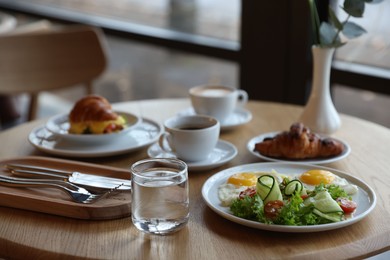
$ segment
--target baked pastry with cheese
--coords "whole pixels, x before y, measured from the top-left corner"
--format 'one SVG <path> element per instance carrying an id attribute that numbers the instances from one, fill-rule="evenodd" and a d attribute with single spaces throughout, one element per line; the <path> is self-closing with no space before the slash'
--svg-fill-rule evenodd
<path id="1" fill-rule="evenodd" d="M 69 115 L 69 122 L 70 124 L 69 133 L 76 134 L 104 134 L 116 132 L 120 131 L 124 128 L 125 124 L 125 119 L 121 116 L 120 116 L 112 110 L 112 107 L 108 100 L 103 97 L 96 95 L 89 95 L 82 98 L 76 102 Z"/>
<path id="2" fill-rule="evenodd" d="M 266 138 L 261 142 L 255 144 L 254 150 L 265 156 L 277 158 L 296 159 L 305 159 L 322 158 L 336 156 L 342 153 L 344 149 L 344 145 L 339 141 L 329 137 L 323 138 L 317 134 L 311 132 L 309 128 L 305 127 L 302 123 L 293 123 L 291 126 L 289 131 L 285 131 L 271 138 Z"/>

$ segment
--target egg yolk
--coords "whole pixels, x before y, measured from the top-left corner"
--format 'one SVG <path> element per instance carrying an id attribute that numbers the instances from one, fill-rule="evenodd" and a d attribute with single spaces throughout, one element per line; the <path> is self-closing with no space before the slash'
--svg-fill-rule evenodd
<path id="1" fill-rule="evenodd" d="M 329 171 L 323 170 L 313 169 L 315 170 L 310 170 L 302 174 L 299 178 L 302 182 L 311 185 L 318 185 L 322 183 L 325 184 L 329 184 L 333 182 L 335 178 L 335 175 Z"/>
<path id="2" fill-rule="evenodd" d="M 239 186 L 255 186 L 257 181 L 257 179 L 258 177 L 252 173 L 246 172 L 242 172 L 244 173 L 237 173 L 229 177 L 228 181 L 226 182 Z"/>
<path id="3" fill-rule="evenodd" d="M 119 116 L 116 120 L 96 121 L 79 122 L 75 122 L 71 123 L 69 130 L 69 133 L 76 134 L 82 134 L 86 133 L 97 134 L 104 134 L 106 129 L 109 125 L 113 124 L 118 127 L 113 131 L 118 133 L 118 129 L 122 129 L 126 122 L 123 116 Z"/>

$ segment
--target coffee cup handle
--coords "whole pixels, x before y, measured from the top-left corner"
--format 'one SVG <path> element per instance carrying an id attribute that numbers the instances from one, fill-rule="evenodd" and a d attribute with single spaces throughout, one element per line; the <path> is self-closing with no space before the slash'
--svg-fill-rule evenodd
<path id="1" fill-rule="evenodd" d="M 166 152 L 174 152 L 174 150 L 175 149 L 171 148 L 170 141 L 171 137 L 170 133 L 166 132 L 165 132 L 161 134 L 159 138 L 159 142 L 158 142 L 161 149 Z"/>
<path id="2" fill-rule="evenodd" d="M 237 103 L 239 107 L 243 107 L 248 101 L 248 93 L 244 90 L 238 89 L 240 90 L 236 90 L 238 91 L 238 96 L 237 94 L 238 101 Z"/>

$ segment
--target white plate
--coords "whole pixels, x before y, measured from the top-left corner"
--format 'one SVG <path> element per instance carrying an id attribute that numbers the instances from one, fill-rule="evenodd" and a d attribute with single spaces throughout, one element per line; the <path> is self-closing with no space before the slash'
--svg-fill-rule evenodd
<path id="1" fill-rule="evenodd" d="M 344 145 L 344 151 L 340 154 L 336 156 L 332 157 L 325 158 L 309 159 L 293 160 L 285 159 L 281 159 L 270 157 L 263 155 L 256 151 L 254 151 L 255 144 L 262 141 L 266 138 L 273 137 L 280 133 L 281 132 L 269 132 L 271 133 L 266 133 L 255 137 L 250 140 L 247 144 L 247 149 L 255 156 L 262 159 L 267 161 L 282 162 L 298 163 L 319 164 L 324 164 L 334 162 L 342 159 L 346 157 L 350 154 L 351 150 L 351 147 L 345 142 L 339 139 L 333 138 L 334 139 L 340 142 Z"/>
<path id="2" fill-rule="evenodd" d="M 247 123 L 252 120 L 252 116 L 251 112 L 243 108 L 236 108 L 233 113 L 233 114 L 228 117 L 228 119 L 221 123 L 221 130 L 229 130 Z M 180 115 L 194 115 L 195 113 L 194 109 L 191 107 L 178 113 Z"/>
<path id="3" fill-rule="evenodd" d="M 369 214 L 374 208 L 376 204 L 376 196 L 373 190 L 365 183 L 359 179 L 340 171 L 333 169 L 320 166 L 301 164 L 279 163 L 257 163 L 253 164 L 248 164 L 226 169 L 211 176 L 204 184 L 202 188 L 202 195 L 204 200 L 211 209 L 221 216 L 229 220 L 249 227 L 266 230 L 282 232 L 315 232 L 335 229 L 351 225 L 361 220 Z M 221 184 L 226 183 L 227 179 L 232 175 L 239 172 L 256 171 L 262 171 L 269 172 L 273 170 L 287 175 L 301 173 L 314 168 L 319 169 L 326 169 L 358 186 L 358 192 L 352 196 L 353 201 L 357 202 L 358 206 L 353 217 L 347 220 L 328 224 L 305 226 L 270 225 L 237 217 L 233 215 L 228 207 L 223 207 L 218 197 L 218 188 Z"/>
<path id="4" fill-rule="evenodd" d="M 116 155 L 135 151 L 144 148 L 157 141 L 162 132 L 162 128 L 160 124 L 148 119 L 142 119 L 140 124 L 126 134 L 108 143 L 100 143 L 94 144 L 74 142 L 66 139 L 65 140 L 53 134 L 43 126 L 38 127 L 32 130 L 28 137 L 30 143 L 39 150 L 52 154 L 57 155 L 71 157 L 98 157 Z"/>
<path id="5" fill-rule="evenodd" d="M 66 140 L 86 143 L 109 142 L 113 141 L 115 139 L 126 135 L 136 127 L 141 121 L 139 117 L 133 114 L 119 111 L 114 111 L 119 115 L 123 116 L 126 121 L 126 124 L 124 129 L 118 132 L 107 134 L 69 134 L 68 130 L 70 126 L 68 118 L 69 118 L 69 114 L 62 114 L 54 116 L 49 119 L 46 124 L 46 128 L 54 134 L 59 136 Z"/>
<path id="6" fill-rule="evenodd" d="M 219 140 L 216 146 L 213 151 L 206 160 L 195 162 L 186 162 L 189 170 L 196 171 L 200 171 L 215 168 L 224 164 L 228 162 L 234 158 L 238 154 L 236 147 L 230 143 L 225 141 Z M 172 153 L 167 152 L 163 151 L 157 142 L 149 147 L 148 152 L 148 156 L 152 158 L 176 158 L 176 156 Z"/>

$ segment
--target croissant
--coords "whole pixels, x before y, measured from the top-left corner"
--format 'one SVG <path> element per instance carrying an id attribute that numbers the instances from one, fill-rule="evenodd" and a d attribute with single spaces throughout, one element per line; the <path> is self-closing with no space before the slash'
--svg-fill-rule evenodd
<path id="1" fill-rule="evenodd" d="M 332 138 L 323 138 L 315 133 L 311 133 L 309 128 L 305 127 L 302 123 L 293 123 L 291 126 L 289 131 L 285 131 L 271 138 L 266 138 L 261 142 L 255 144 L 254 151 L 256 151 L 263 155 L 276 158 L 297 159 L 303 159 L 322 158 L 336 156 L 342 153 L 344 149 L 344 145 L 340 142 Z"/>
<path id="2" fill-rule="evenodd" d="M 120 116 L 112 110 L 112 106 L 106 98 L 96 95 L 89 95 L 84 97 L 77 101 L 70 112 L 69 117 L 69 121 L 70 125 L 69 132 L 75 134 L 84 134 L 86 133 L 99 134 L 115 132 L 122 130 L 125 123 L 124 118 Z"/>

